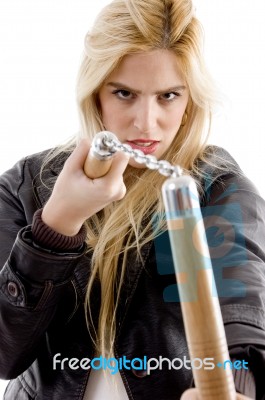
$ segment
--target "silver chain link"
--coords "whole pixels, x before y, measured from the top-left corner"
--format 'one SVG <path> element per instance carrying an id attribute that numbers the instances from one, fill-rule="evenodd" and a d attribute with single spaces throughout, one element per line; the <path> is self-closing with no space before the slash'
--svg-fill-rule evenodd
<path id="1" fill-rule="evenodd" d="M 133 149 L 130 145 L 122 143 L 116 140 L 105 135 L 102 140 L 103 144 L 111 151 L 121 151 L 127 154 L 134 159 L 137 163 L 146 165 L 146 167 L 152 170 L 157 170 L 161 175 L 169 177 L 171 176 L 174 177 L 180 176 L 182 174 L 182 170 L 180 166 L 175 166 L 171 165 L 168 161 L 164 160 L 157 160 L 155 156 L 149 155 L 145 155 L 142 151 L 137 149 Z"/>

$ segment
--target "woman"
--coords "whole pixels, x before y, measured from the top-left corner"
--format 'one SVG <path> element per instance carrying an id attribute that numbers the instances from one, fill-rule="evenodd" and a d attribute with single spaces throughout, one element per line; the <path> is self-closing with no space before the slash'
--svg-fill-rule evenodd
<path id="1" fill-rule="evenodd" d="M 175 274 L 167 270 L 168 254 L 161 245 L 161 230 L 165 229 L 161 188 L 164 178 L 120 152 L 115 155 L 110 171 L 102 178 L 91 180 L 85 174 L 83 168 L 94 134 L 103 129 L 113 131 L 120 141 L 144 152 L 180 165 L 196 179 L 201 195 L 201 205 L 212 227 L 219 226 L 225 236 L 221 257 L 215 243 L 210 248 L 215 270 L 231 359 L 247 362 L 250 368 L 234 371 L 236 391 L 252 398 L 264 399 L 263 375 L 265 370 L 264 281 L 264 247 L 261 239 L 265 231 L 264 219 L 265 209 L 264 203 L 232 158 L 223 150 L 206 146 L 207 128 L 211 118 L 214 90 L 205 68 L 201 54 L 201 30 L 189 0 L 115 0 L 103 10 L 85 41 L 85 52 L 78 77 L 77 92 L 81 126 L 79 135 L 63 147 L 28 157 L 1 176 L 0 186 L 1 236 L 1 350 L 0 364 L 1 378 L 10 380 L 4 399 L 166 399 L 178 399 L 193 384 L 191 368 L 154 370 L 149 373 L 144 366 L 144 360 L 161 356 L 170 359 L 189 357 L 180 308 L 175 291 L 169 299 L 164 296 L 166 288 L 175 284 Z M 106 364 L 108 357 L 122 358 L 123 368 L 110 364 Z M 236 235 L 231 239 L 225 235 L 227 225 L 232 226 Z M 98 363 L 90 369 L 89 362 L 96 357 Z M 196 390 L 184 396 L 196 396 Z"/>

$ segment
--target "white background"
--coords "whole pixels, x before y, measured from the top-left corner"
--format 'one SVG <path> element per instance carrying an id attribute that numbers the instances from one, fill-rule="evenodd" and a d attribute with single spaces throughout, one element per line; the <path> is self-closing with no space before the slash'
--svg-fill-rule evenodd
<path id="1" fill-rule="evenodd" d="M 96 15 L 103 5 L 108 4 L 108 0 L 98 0 L 94 2 L 86 0 L 1 0 L 0 5 L 0 143 L 0 173 L 12 166 L 21 157 L 53 146 L 71 136 L 78 128 L 78 123 L 75 102 L 75 80 L 82 50 L 84 37 Z M 215 118 L 211 142 L 222 146 L 231 152 L 244 171 L 257 186 L 263 197 L 265 197 L 264 165 L 263 156 L 264 152 L 265 80 L 264 76 L 265 66 L 264 54 L 265 50 L 265 26 L 264 22 L 265 8 L 264 0 L 195 0 L 197 14 L 204 26 L 205 34 L 205 54 L 209 68 L 224 95 L 224 106 Z M 5 384 L 0 381 L 0 398 Z"/>

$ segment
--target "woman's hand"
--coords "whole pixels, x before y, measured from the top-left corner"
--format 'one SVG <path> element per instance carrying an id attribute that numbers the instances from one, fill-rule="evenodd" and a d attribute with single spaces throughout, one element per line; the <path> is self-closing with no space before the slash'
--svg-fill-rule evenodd
<path id="1" fill-rule="evenodd" d="M 123 173 L 129 161 L 129 156 L 118 151 L 113 157 L 113 161 L 109 172 L 103 177 L 96 179 L 89 179 L 85 174 L 83 168 L 90 146 L 87 140 L 83 139 L 78 145 L 67 160 L 56 182 L 51 195 L 42 212 L 42 218 L 43 222 L 59 233 L 69 236 L 73 236 L 78 233 L 85 220 L 112 202 L 123 198 L 126 192 L 126 188 L 123 181 Z"/>
<path id="2" fill-rule="evenodd" d="M 190 389 L 184 392 L 180 400 L 199 400 L 198 393 L 198 389 L 194 388 L 195 389 Z M 243 395 L 237 393 L 236 396 L 235 400 L 253 400 Z"/>

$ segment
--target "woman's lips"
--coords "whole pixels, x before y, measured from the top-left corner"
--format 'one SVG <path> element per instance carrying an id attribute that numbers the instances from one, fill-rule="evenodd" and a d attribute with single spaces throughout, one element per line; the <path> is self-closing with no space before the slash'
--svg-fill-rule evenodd
<path id="1" fill-rule="evenodd" d="M 145 155 L 154 153 L 156 151 L 159 144 L 159 141 L 146 140 L 142 140 L 138 139 L 140 140 L 129 141 L 125 142 L 128 144 L 134 149 L 141 150 Z"/>

